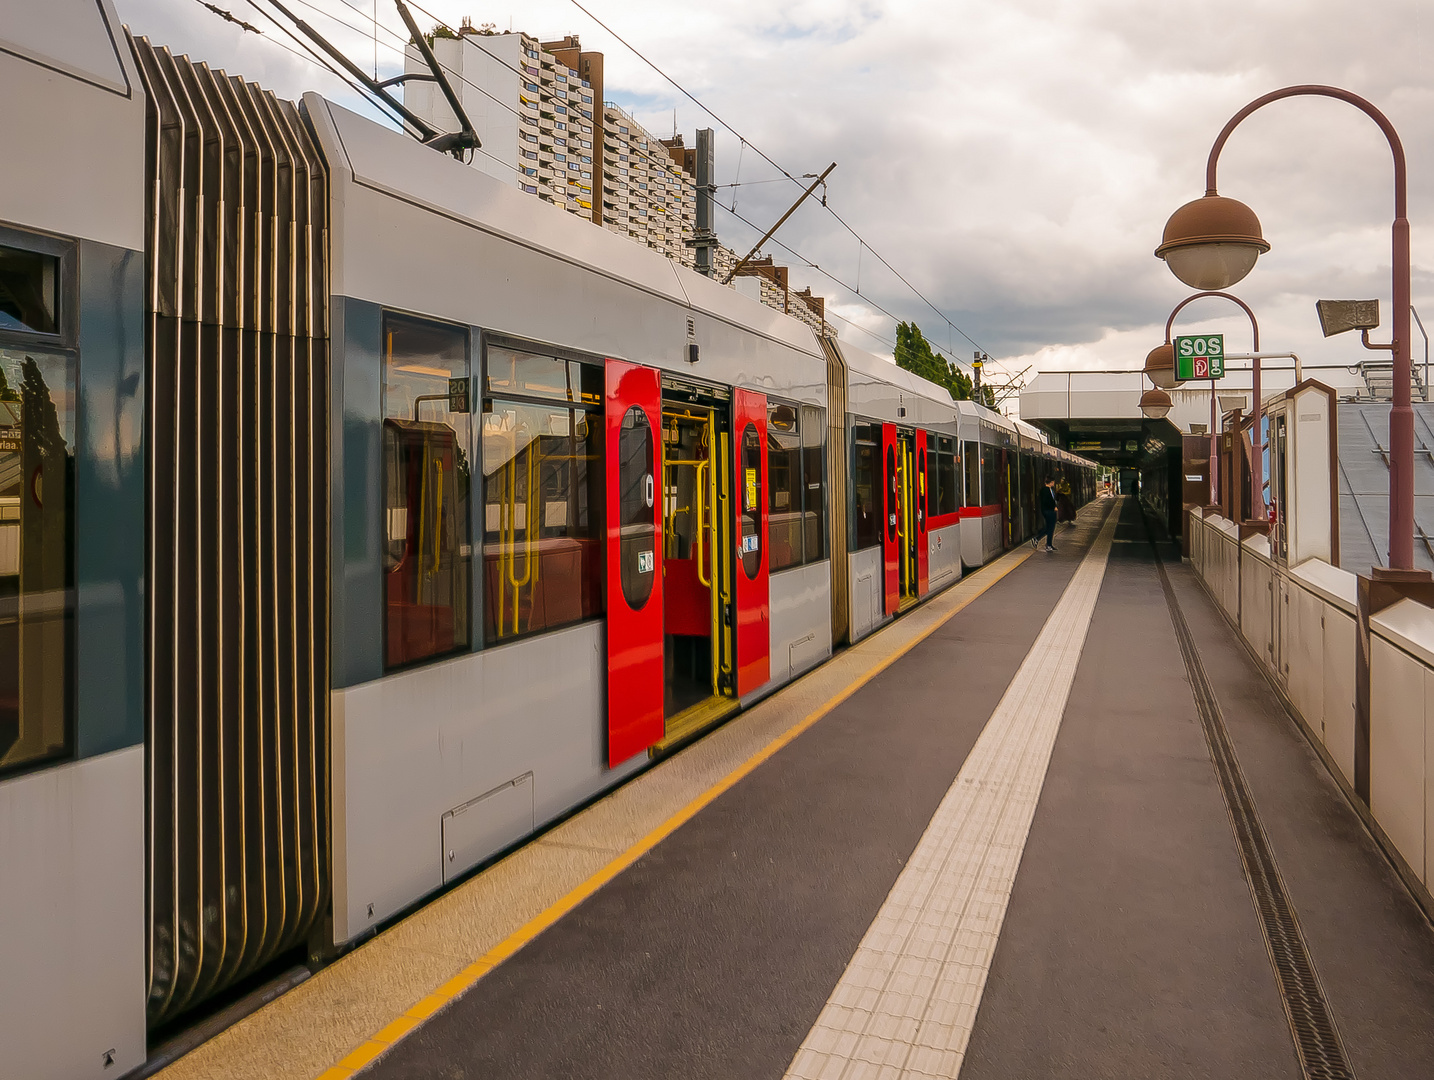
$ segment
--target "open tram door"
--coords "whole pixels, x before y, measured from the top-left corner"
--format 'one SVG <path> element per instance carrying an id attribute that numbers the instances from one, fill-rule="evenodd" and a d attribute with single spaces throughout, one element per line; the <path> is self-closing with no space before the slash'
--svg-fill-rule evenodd
<path id="1" fill-rule="evenodd" d="M 657 497 L 661 453 L 658 439 L 661 416 L 660 376 L 658 370 L 611 359 L 605 365 L 607 671 L 608 763 L 612 767 L 655 744 L 663 736 L 663 584 L 660 562 L 662 539 L 662 511 Z"/>
<path id="2" fill-rule="evenodd" d="M 736 710 L 735 628 L 732 493 L 730 392 L 666 376 L 663 380 L 662 421 L 662 478 L 664 612 L 662 690 L 663 731 L 653 750 L 664 751 Z"/>
<path id="3" fill-rule="evenodd" d="M 894 425 L 883 425 L 883 455 L 888 467 L 887 487 L 889 503 L 886 539 L 886 576 L 887 612 L 896 613 L 914 605 L 925 590 L 921 569 L 925 553 L 926 525 L 924 509 L 926 452 L 924 431 L 897 430 Z M 886 432 L 890 427 L 892 435 L 888 454 Z"/>

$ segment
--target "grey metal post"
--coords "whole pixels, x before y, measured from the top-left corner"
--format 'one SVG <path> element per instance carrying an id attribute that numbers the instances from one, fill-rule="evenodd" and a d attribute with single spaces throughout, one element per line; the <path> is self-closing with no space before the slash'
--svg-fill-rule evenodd
<path id="1" fill-rule="evenodd" d="M 696 131 L 695 174 L 696 195 L 695 266 L 698 272 L 710 277 L 714 274 L 712 253 L 717 242 L 714 227 L 714 201 L 715 197 L 714 168 L 714 131 L 710 127 Z"/>

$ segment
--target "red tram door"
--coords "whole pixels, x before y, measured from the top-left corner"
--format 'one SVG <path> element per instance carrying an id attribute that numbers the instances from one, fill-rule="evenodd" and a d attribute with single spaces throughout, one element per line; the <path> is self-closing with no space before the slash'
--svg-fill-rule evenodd
<path id="1" fill-rule="evenodd" d="M 764 394 L 738 388 L 734 390 L 734 475 L 737 489 L 735 534 L 738 538 L 735 579 L 736 633 L 736 693 L 738 698 L 758 688 L 770 679 L 770 600 L 768 558 L 767 450 L 767 400 Z"/>
<path id="2" fill-rule="evenodd" d="M 895 424 L 882 424 L 881 441 L 881 458 L 884 481 L 884 526 L 882 534 L 884 610 L 889 615 L 896 614 L 900 601 L 900 551 L 899 520 L 902 510 L 900 503 L 900 477 L 898 467 L 898 443 Z"/>
<path id="3" fill-rule="evenodd" d="M 915 538 L 917 570 L 917 596 L 925 596 L 929 591 L 929 576 L 928 513 L 930 498 L 930 474 L 928 468 L 928 441 L 930 437 L 926 431 L 918 428 L 915 438 L 916 447 L 915 456 L 916 461 L 914 482 L 912 486 L 915 508 Z"/>
<path id="4" fill-rule="evenodd" d="M 605 370 L 605 475 L 606 542 L 608 763 L 613 767 L 661 740 L 664 733 L 663 698 L 664 672 L 661 507 L 659 496 L 661 399 L 660 376 L 656 369 L 608 359 Z"/>

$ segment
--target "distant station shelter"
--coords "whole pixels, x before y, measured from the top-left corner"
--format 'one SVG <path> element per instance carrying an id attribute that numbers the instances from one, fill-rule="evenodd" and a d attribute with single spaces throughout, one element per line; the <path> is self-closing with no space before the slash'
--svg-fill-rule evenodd
<path id="1" fill-rule="evenodd" d="M 1118 471 L 1120 492 L 1135 494 L 1165 520 L 1172 536 L 1183 535 L 1186 511 L 1209 501 L 1210 382 L 1189 381 L 1169 391 L 1172 406 L 1164 417 L 1142 415 L 1140 397 L 1150 385 L 1140 371 L 1089 370 L 1044 372 L 1032 378 L 1020 392 L 1020 418 L 1044 430 L 1052 443 Z M 1376 364 L 1348 368 L 1305 369 L 1303 375 L 1326 385 L 1335 399 L 1333 440 L 1337 451 L 1339 566 L 1358 574 L 1385 563 L 1388 547 L 1388 422 L 1391 387 Z M 1413 388 L 1416 434 L 1415 566 L 1434 570 L 1434 403 L 1421 377 Z M 1253 384 L 1248 361 L 1233 361 L 1215 386 L 1217 435 L 1241 424 L 1248 446 Z M 1278 361 L 1266 364 L 1262 373 L 1262 514 L 1271 513 L 1270 416 L 1278 414 L 1296 380 L 1292 363 Z"/>

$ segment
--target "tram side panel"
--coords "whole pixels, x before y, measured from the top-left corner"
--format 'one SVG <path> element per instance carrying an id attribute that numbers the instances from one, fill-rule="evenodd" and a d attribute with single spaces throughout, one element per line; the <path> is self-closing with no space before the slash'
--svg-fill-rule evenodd
<path id="1" fill-rule="evenodd" d="M 144 533 L 144 100 L 111 3 L 57 2 L 9 6 L 0 33 L 0 94 L 10 104 L 0 119 L 0 267 L 7 287 L 0 308 L 0 367 L 8 392 L 0 396 L 0 584 L 11 613 L 0 640 L 0 1074 L 43 1080 L 113 1076 L 135 1068 L 145 1060 Z"/>
<path id="2" fill-rule="evenodd" d="M 605 361 L 621 359 L 714 387 L 755 386 L 814 411 L 810 428 L 824 432 L 824 362 L 808 329 L 653 254 L 311 95 L 304 102 L 332 169 L 335 313 L 334 498 L 334 942 L 348 942 L 455 876 L 646 765 L 647 728 L 621 746 L 612 737 L 624 703 L 608 701 L 608 634 L 613 588 L 603 588 L 612 448 L 601 434 L 609 419 L 601 391 Z M 763 630 L 771 673 L 749 669 L 749 697 L 759 695 L 830 652 L 829 572 L 819 560 L 769 574 L 769 597 L 750 600 L 748 631 Z M 381 433 L 400 422 L 450 425 L 467 452 L 457 464 L 465 483 L 451 490 L 431 465 L 406 471 L 407 489 L 396 486 Z M 387 650 L 401 593 L 409 624 L 435 628 L 399 657 Z M 756 557 L 767 559 L 765 451 L 758 437 Z M 660 571 L 661 535 L 650 549 L 633 533 L 632 574 L 653 579 Z M 458 564 L 467 587 L 433 595 L 428 585 Z M 468 415 L 449 408 L 450 379 L 472 388 Z M 384 584 L 403 565 L 421 569 L 389 593 Z M 418 329 L 406 347 L 391 329 L 406 320 Z M 728 538 L 741 534 L 736 501 L 729 499 Z M 647 510 L 647 490 L 639 468 L 632 495 Z M 687 363 L 691 335 L 700 348 L 696 366 Z M 643 647 L 662 656 L 661 631 Z"/>

